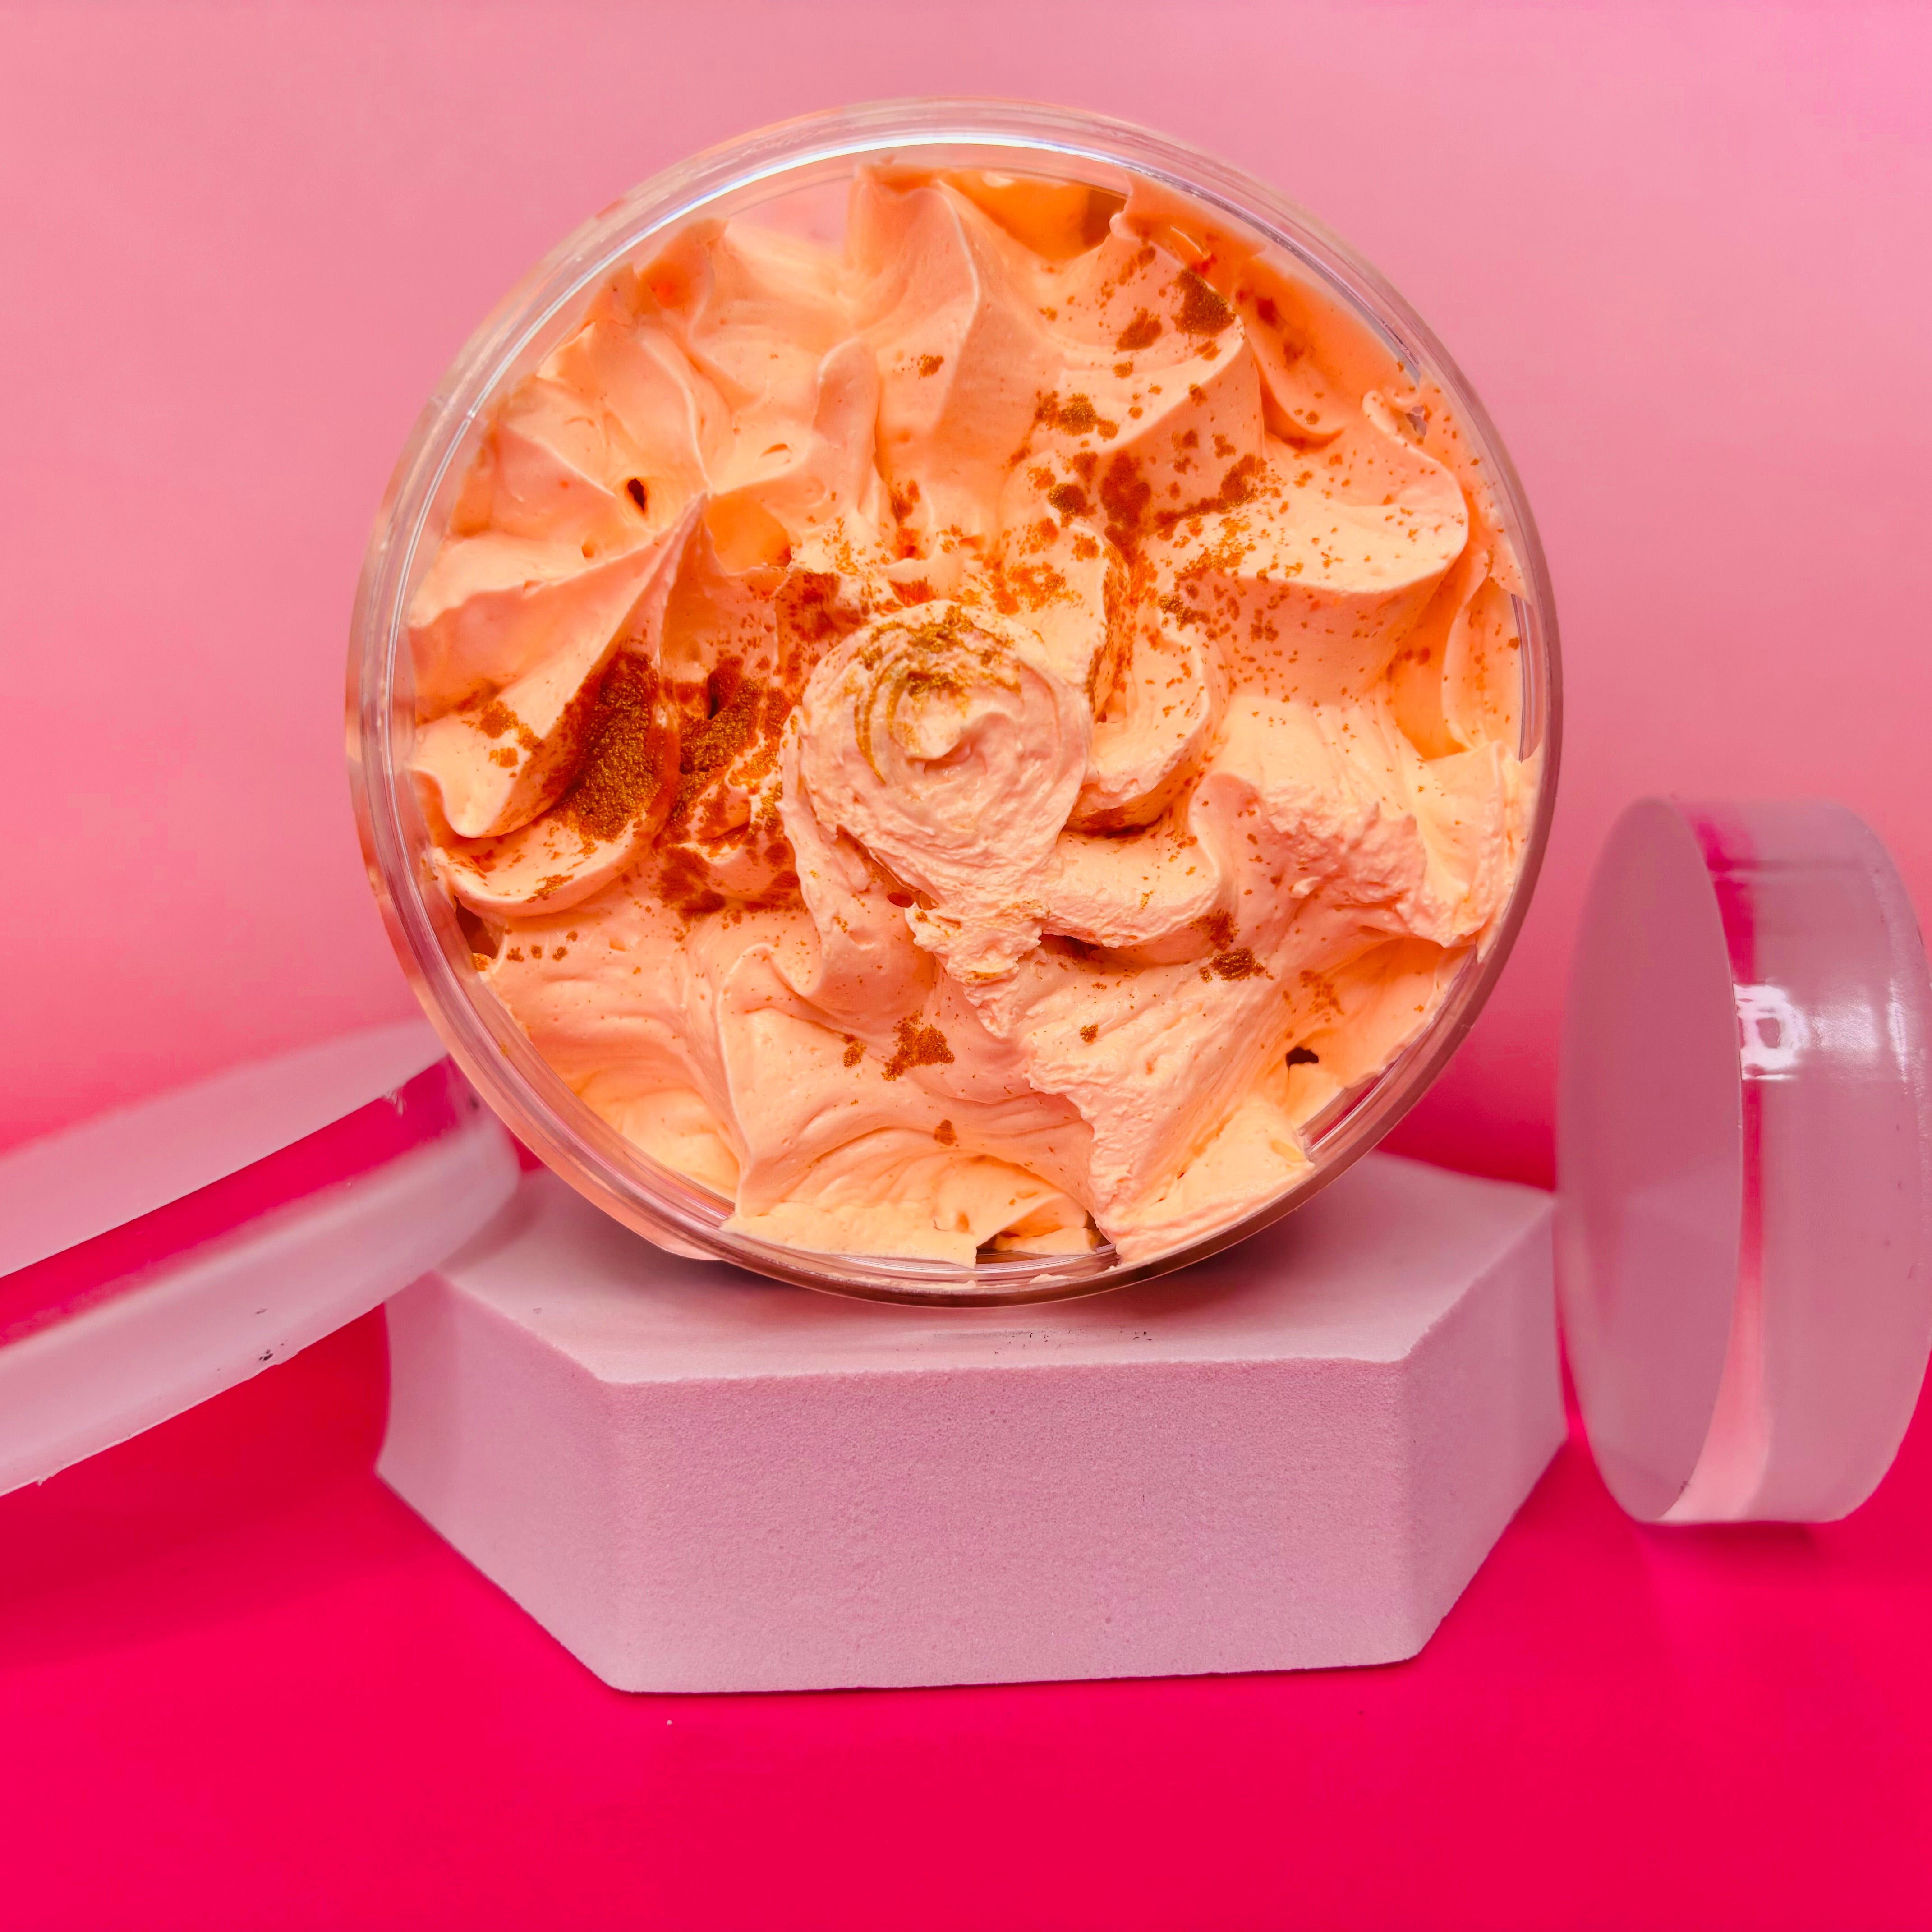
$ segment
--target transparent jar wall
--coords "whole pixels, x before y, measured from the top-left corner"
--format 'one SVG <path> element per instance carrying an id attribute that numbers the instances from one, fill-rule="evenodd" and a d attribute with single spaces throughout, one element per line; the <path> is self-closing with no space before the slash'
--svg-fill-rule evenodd
<path id="1" fill-rule="evenodd" d="M 1553 803 L 1559 731 L 1554 607 L 1535 528 L 1506 454 L 1467 384 L 1418 316 L 1369 268 L 1294 205 L 1223 164 L 1141 130 L 1084 115 L 1022 104 L 932 101 L 885 104 L 787 123 L 693 158 L 643 185 L 560 245 L 500 306 L 456 360 L 418 420 L 380 511 L 358 596 L 350 650 L 350 751 L 352 789 L 370 876 L 397 950 L 431 1019 L 486 1099 L 539 1156 L 594 1202 L 640 1232 L 675 1251 L 724 1258 L 806 1286 L 884 1299 L 998 1304 L 1086 1293 L 1165 1272 L 1242 1239 L 1306 1198 L 1376 1143 L 1435 1078 L 1480 1008 L 1511 945 L 1534 884 Z M 448 521 L 460 483 L 500 399 L 574 328 L 600 286 L 624 263 L 647 258 L 690 220 L 747 215 L 827 242 L 841 232 L 845 190 L 855 167 L 894 160 L 923 169 L 956 166 L 1049 175 L 1124 194 L 1135 176 L 1187 195 L 1219 220 L 1243 227 L 1383 342 L 1407 369 L 1439 384 L 1486 475 L 1524 579 L 1515 611 L 1522 662 L 1522 752 L 1539 760 L 1538 799 L 1514 893 L 1480 955 L 1472 957 L 1428 1028 L 1376 1078 L 1342 1096 L 1311 1125 L 1308 1178 L 1240 1223 L 1160 1258 L 1128 1267 L 1106 1248 L 1089 1256 L 982 1261 L 974 1267 L 781 1249 L 722 1230 L 729 1204 L 650 1160 L 575 1096 L 472 972 L 469 940 L 426 866 L 428 831 L 406 774 L 416 709 L 404 616 Z"/>

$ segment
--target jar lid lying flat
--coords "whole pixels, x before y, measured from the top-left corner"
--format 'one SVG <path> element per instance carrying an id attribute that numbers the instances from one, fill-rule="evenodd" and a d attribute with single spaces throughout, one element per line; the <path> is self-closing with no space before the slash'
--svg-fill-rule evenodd
<path id="1" fill-rule="evenodd" d="M 1824 802 L 1690 802 L 1650 800 L 1634 805 L 1613 830 L 1594 874 L 1578 940 L 1563 1038 L 1558 1118 L 1558 1277 L 1567 1348 L 1591 1448 L 1612 1493 L 1631 1516 L 1652 1521 L 1831 1520 L 1862 1502 L 1889 1466 L 1915 1407 L 1932 1337 L 1932 991 L 1912 905 L 1880 841 L 1849 810 Z"/>
<path id="2" fill-rule="evenodd" d="M 181 1412 L 363 1314 L 452 1251 L 508 1200 L 518 1172 L 514 1145 L 422 1022 L 373 1030 L 238 1070 L 43 1139 L 0 1158 L 0 1493 L 37 1480 Z"/>

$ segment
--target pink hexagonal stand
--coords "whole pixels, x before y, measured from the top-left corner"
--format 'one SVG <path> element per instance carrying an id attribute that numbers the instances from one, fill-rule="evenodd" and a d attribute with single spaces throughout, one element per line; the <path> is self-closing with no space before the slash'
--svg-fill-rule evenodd
<path id="1" fill-rule="evenodd" d="M 632 1690 L 748 1690 L 1245 1671 L 1385 1663 L 1418 1652 L 1467 1582 L 1562 1439 L 1546 1195 L 1374 1156 L 1277 1228 L 1178 1276 L 1090 1300 L 1006 1310 L 914 1310 L 815 1295 L 652 1249 L 545 1175 L 530 1176 L 506 1220 L 391 1304 L 392 1415 L 380 1472 L 425 1518 L 602 1678 Z"/>

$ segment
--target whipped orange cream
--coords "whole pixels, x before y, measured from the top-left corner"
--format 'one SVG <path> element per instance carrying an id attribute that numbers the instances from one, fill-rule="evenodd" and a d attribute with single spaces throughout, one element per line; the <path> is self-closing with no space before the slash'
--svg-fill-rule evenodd
<path id="1" fill-rule="evenodd" d="M 478 972 L 571 1088 L 647 1156 L 731 1202 L 730 1229 L 813 1250 L 949 1259 L 1113 1247 L 1132 1263 L 1229 1226 L 1308 1176 L 1311 1124 L 1390 1064 L 1492 933 L 1519 870 L 1537 773 L 1519 754 L 1518 573 L 1481 471 L 1438 392 L 1284 262 L 1164 190 L 1119 195 L 1049 179 L 891 172 L 857 177 L 842 255 L 746 220 L 690 226 L 645 266 L 622 272 L 494 418 L 410 615 L 419 720 L 414 761 L 442 881 L 463 909 Z"/>

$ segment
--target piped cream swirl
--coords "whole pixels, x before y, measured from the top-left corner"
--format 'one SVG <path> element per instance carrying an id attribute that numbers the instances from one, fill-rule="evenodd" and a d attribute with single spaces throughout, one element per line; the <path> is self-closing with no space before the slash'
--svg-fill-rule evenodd
<path id="1" fill-rule="evenodd" d="M 1043 892 L 1048 866 L 1086 770 L 1091 727 L 1085 704 L 1051 668 L 1040 639 L 992 614 L 937 600 L 867 626 L 822 659 L 808 682 L 796 718 L 804 794 L 827 830 L 846 834 L 920 896 L 908 918 L 915 940 L 963 979 L 999 978 L 1036 945 L 1048 908 Z"/>

